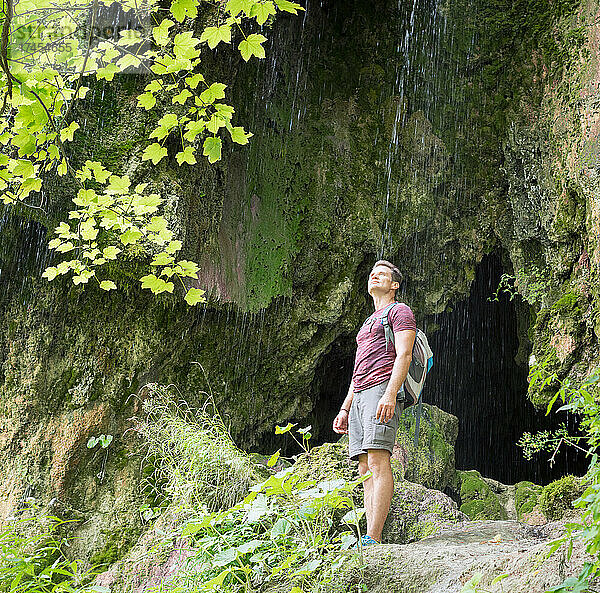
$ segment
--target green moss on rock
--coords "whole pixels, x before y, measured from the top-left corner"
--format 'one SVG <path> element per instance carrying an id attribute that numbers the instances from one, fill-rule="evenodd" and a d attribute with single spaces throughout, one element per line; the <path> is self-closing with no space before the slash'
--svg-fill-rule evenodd
<path id="1" fill-rule="evenodd" d="M 122 558 L 129 550 L 137 540 L 141 531 L 140 529 L 123 527 L 115 530 L 109 533 L 103 532 L 102 536 L 106 537 L 106 542 L 103 548 L 90 557 L 90 563 L 94 566 L 109 566 Z"/>
<path id="2" fill-rule="evenodd" d="M 581 496 L 583 489 L 582 480 L 575 476 L 571 475 L 567 475 L 544 487 L 539 497 L 538 505 L 542 513 L 548 518 L 552 520 L 560 519 L 567 511 L 573 508 L 572 504 L 574 500 Z"/>
<path id="3" fill-rule="evenodd" d="M 326 443 L 320 446 L 314 448 L 299 457 L 294 467 L 294 474 L 298 476 L 303 480 L 315 480 L 318 482 L 324 480 L 330 480 L 340 478 L 347 480 L 352 480 L 358 478 L 358 463 L 351 461 L 348 457 L 348 450 L 347 437 L 343 437 L 335 443 Z"/>
<path id="4" fill-rule="evenodd" d="M 507 520 L 507 513 L 500 501 L 478 471 L 474 470 L 467 471 L 459 471 L 458 476 L 460 483 L 460 493 L 461 503 L 460 510 L 473 520 Z"/>
<path id="5" fill-rule="evenodd" d="M 577 306 L 578 297 L 575 293 L 571 292 L 567 292 L 552 305 L 552 309 L 557 311 L 560 313 L 574 313 L 578 311 Z"/>
<path id="6" fill-rule="evenodd" d="M 525 515 L 531 512 L 536 505 L 539 497 L 542 491 L 542 487 L 531 482 L 523 481 L 515 484 L 516 491 L 515 496 L 515 506 L 518 520 L 522 520 Z"/>
<path id="7" fill-rule="evenodd" d="M 422 416 L 420 422 L 419 442 L 415 444 L 416 415 L 418 410 L 414 406 L 404 411 L 401 417 L 393 459 L 404 468 L 404 476 L 407 480 L 440 490 L 443 490 L 453 482 L 455 471 L 455 459 L 454 446 L 458 432 L 458 418 L 432 405 L 423 404 Z"/>

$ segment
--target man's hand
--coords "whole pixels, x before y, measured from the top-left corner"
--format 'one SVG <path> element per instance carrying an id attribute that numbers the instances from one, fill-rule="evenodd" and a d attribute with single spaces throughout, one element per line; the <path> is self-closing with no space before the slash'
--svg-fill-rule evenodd
<path id="1" fill-rule="evenodd" d="M 341 410 L 336 417 L 333 422 L 333 430 L 338 434 L 348 434 L 348 412 L 345 410 Z"/>
<path id="2" fill-rule="evenodd" d="M 386 394 L 384 394 L 379 401 L 376 414 L 376 418 L 381 422 L 386 423 L 391 420 L 394 414 L 396 404 L 396 400 L 395 396 L 391 396 L 391 397 Z"/>

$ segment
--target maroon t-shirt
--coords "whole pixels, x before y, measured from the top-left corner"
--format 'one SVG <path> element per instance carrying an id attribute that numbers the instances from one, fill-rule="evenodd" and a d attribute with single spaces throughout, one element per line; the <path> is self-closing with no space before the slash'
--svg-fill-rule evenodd
<path id="1" fill-rule="evenodd" d="M 386 351 L 385 333 L 381 319 L 385 306 L 372 314 L 365 322 L 359 331 L 356 338 L 357 344 L 357 349 L 352 380 L 355 392 L 364 390 L 388 380 L 391 376 L 396 355 L 396 349 L 390 340 Z M 411 330 L 416 331 L 416 322 L 412 311 L 405 303 L 398 303 L 388 312 L 388 321 L 393 333 L 404 330 Z"/>

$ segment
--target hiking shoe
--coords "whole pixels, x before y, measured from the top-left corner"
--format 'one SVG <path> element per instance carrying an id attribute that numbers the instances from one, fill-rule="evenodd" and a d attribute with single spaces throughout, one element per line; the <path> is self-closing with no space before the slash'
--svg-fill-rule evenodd
<path id="1" fill-rule="evenodd" d="M 363 535 L 361 538 L 361 543 L 362 547 L 371 545 L 380 544 L 380 542 L 379 542 L 373 538 L 367 535 Z"/>

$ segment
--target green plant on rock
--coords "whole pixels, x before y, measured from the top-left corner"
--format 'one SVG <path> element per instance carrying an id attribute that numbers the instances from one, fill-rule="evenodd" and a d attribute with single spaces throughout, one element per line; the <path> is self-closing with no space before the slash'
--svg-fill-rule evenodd
<path id="1" fill-rule="evenodd" d="M 577 442 L 586 438 L 584 435 L 576 436 L 570 434 L 566 425 L 563 423 L 559 428 L 553 431 L 546 430 L 535 433 L 524 432 L 517 445 L 523 449 L 523 454 L 526 459 L 530 460 L 536 455 L 544 451 L 553 453 L 549 459 L 549 463 L 553 465 L 556 455 L 563 443 L 574 447 L 584 452 L 586 451 Z"/>
<path id="2" fill-rule="evenodd" d="M 581 419 L 580 425 L 586 436 L 587 453 L 590 458 L 590 464 L 587 472 L 581 481 L 569 476 L 547 486 L 545 495 L 547 510 L 552 513 L 551 504 L 558 504 L 564 507 L 571 499 L 575 489 L 583 490 L 581 496 L 572 502 L 572 506 L 581 511 L 581 520 L 566 524 L 566 534 L 552 543 L 551 550 L 555 551 L 565 545 L 567 549 L 566 557 L 570 559 L 575 539 L 583 540 L 586 552 L 593 558 L 586 562 L 579 575 L 567 578 L 564 582 L 548 590 L 553 593 L 571 593 L 588 591 L 591 582 L 600 570 L 600 466 L 598 456 L 598 449 L 600 445 L 600 399 L 598 395 L 598 384 L 600 377 L 599 372 L 593 372 L 576 388 L 569 385 L 567 389 L 561 389 L 552 402 L 560 397 L 564 403 L 559 409 L 580 415 Z"/>
<path id="3" fill-rule="evenodd" d="M 357 525 L 361 513 L 353 508 L 350 494 L 364 478 L 351 482 L 339 480 L 317 482 L 313 480 L 305 481 L 294 475 L 293 468 L 286 468 L 253 488 L 245 499 L 231 509 L 198 516 L 188 521 L 182 528 L 181 536 L 189 538 L 189 547 L 193 552 L 182 568 L 169 582 L 161 585 L 161 591 L 210 591 L 216 588 L 232 593 L 258 589 L 268 584 L 275 586 L 283 584 L 298 591 L 319 590 L 319 586 L 332 581 L 336 571 L 347 558 L 342 552 L 357 542 L 357 538 L 347 525 Z M 334 519 L 337 509 L 349 509 L 340 525 L 336 525 Z"/>
<path id="4" fill-rule="evenodd" d="M 145 386 L 146 398 L 143 405 L 146 415 L 145 419 L 138 422 L 136 429 L 145 442 L 147 471 L 142 486 L 146 494 L 153 501 L 152 509 L 159 508 L 168 502 L 187 508 L 206 506 L 212 510 L 233 505 L 243 498 L 249 487 L 260 479 L 260 473 L 249 456 L 234 444 L 225 425 L 208 396 L 207 403 L 202 409 L 192 410 L 182 402 L 178 402 L 171 388 L 155 384 Z"/>
<path id="5" fill-rule="evenodd" d="M 247 30 L 254 22 L 262 26 L 280 10 L 296 14 L 303 7 L 287 0 L 233 0 L 215 5 L 204 0 L 173 0 L 166 6 L 156 0 L 123 0 L 120 4 L 128 19 L 139 22 L 139 27 L 122 30 L 118 37 L 96 38 L 102 2 L 97 0 L 82 3 L 71 0 L 5 0 L 0 22 L 2 29 L 0 95 L 0 191 L 4 205 L 33 210 L 48 227 L 55 222 L 46 211 L 49 179 L 68 176 L 74 205 L 67 218 L 59 223 L 48 247 L 65 258 L 45 270 L 43 276 L 50 281 L 59 276 L 70 275 L 75 286 L 94 280 L 105 292 L 118 288 L 110 275 L 116 261 L 123 260 L 131 248 L 139 248 L 150 268 L 140 279 L 141 287 L 157 294 L 174 291 L 176 282 L 182 286 L 187 304 L 194 305 L 204 300 L 204 291 L 194 286 L 199 270 L 197 263 L 177 258 L 182 246 L 160 210 L 165 200 L 149 184 L 112 171 L 107 161 L 83 160 L 76 147 L 84 126 L 86 94 L 98 83 L 111 85 L 115 75 L 134 72 L 146 74 L 148 82 L 137 98 L 137 108 L 149 111 L 163 105 L 152 126 L 140 158 L 156 166 L 170 155 L 180 168 L 195 165 L 200 154 L 212 164 L 221 158 L 224 139 L 244 146 L 252 135 L 233 123 L 235 109 L 224 102 L 226 85 L 206 79 L 201 69 L 201 48 L 235 43 L 244 60 L 265 58 L 265 35 Z M 215 13 L 196 37 L 196 19 L 203 10 Z"/>
<path id="6" fill-rule="evenodd" d="M 103 480 L 105 473 L 106 464 L 108 457 L 108 448 L 113 440 L 113 436 L 111 435 L 102 434 L 98 436 L 91 436 L 87 443 L 87 449 L 94 449 L 100 443 L 101 449 L 105 451 L 102 463 L 102 466 L 101 470 L 97 476 L 101 482 Z"/>
<path id="7" fill-rule="evenodd" d="M 87 443 L 87 448 L 92 449 L 98 444 L 100 444 L 102 449 L 106 449 L 109 446 L 113 439 L 112 435 L 102 434 L 97 437 L 93 436 L 90 437 Z"/>
<path id="8" fill-rule="evenodd" d="M 490 590 L 479 585 L 483 577 L 483 573 L 477 571 L 465 584 L 461 589 L 460 593 L 489 593 Z M 502 581 L 509 576 L 506 572 L 502 574 L 498 575 L 490 582 L 490 587 L 492 587 L 499 583 L 501 584 L 501 591 L 504 591 L 502 584 Z"/>
<path id="9" fill-rule="evenodd" d="M 546 270 L 541 271 L 534 268 L 516 270 L 516 275 L 506 274 L 502 274 L 495 292 L 492 296 L 487 299 L 490 301 L 499 301 L 500 295 L 505 294 L 511 301 L 518 295 L 531 305 L 542 305 L 544 298 L 549 294 L 550 284 L 548 278 L 549 274 Z"/>
<path id="10" fill-rule="evenodd" d="M 355 507 L 353 493 L 366 477 L 354 479 L 314 479 L 290 466 L 260 481 L 249 456 L 235 446 L 221 419 L 210 404 L 203 409 L 191 411 L 176 405 L 168 388 L 149 384 L 145 405 L 149 418 L 136 424 L 138 431 L 145 440 L 156 476 L 151 482 L 158 484 L 172 511 L 184 517 L 174 536 L 186 540 L 189 556 L 176 572 L 161 582 L 157 590 L 168 592 L 216 590 L 235 593 L 257 590 L 266 585 L 295 587 L 296 593 L 316 589 L 332 580 L 336 571 L 348 558 L 342 553 L 356 543 L 362 510 Z M 295 429 L 299 443 L 306 449 L 301 458 L 311 456 L 308 444 L 311 429 L 307 428 Z M 295 424 L 275 428 L 278 434 L 293 434 Z M 278 451 L 269 458 L 267 466 L 274 466 L 280 460 Z"/>
<path id="11" fill-rule="evenodd" d="M 516 276 L 504 273 L 502 274 L 495 292 L 494 292 L 492 296 L 488 297 L 488 301 L 492 301 L 497 302 L 500 300 L 500 295 L 505 294 L 512 301 L 519 293 L 515 285 Z"/>
<path id="12" fill-rule="evenodd" d="M 44 515 L 38 507 L 32 506 L 26 510 L 27 516 L 12 519 L 7 527 L 0 531 L 0 590 L 15 593 L 109 593 L 109 589 L 90 584 L 91 577 L 95 574 L 93 569 L 83 570 L 80 562 L 67 558 L 64 551 L 68 543 L 67 539 L 58 533 L 68 522 L 53 516 Z"/>

